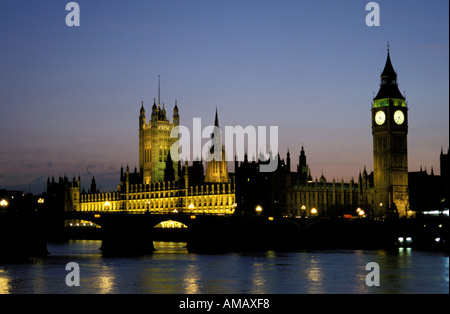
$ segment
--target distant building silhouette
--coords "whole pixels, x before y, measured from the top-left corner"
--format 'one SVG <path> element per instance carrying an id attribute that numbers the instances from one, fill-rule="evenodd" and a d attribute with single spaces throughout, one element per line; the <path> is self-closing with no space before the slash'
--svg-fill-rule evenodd
<path id="1" fill-rule="evenodd" d="M 322 173 L 320 179 L 311 180 L 309 168 L 306 164 L 306 153 L 302 145 L 297 172 L 290 171 L 290 151 L 287 155 L 286 162 L 278 156 L 278 166 L 276 171 L 268 173 L 259 171 L 260 164 L 268 162 L 255 161 L 249 162 L 246 154 L 243 163 L 235 161 L 236 193 L 237 211 L 249 214 L 255 213 L 256 208 L 260 205 L 265 215 L 297 217 L 310 216 L 313 209 L 317 211 L 316 215 L 332 217 L 347 215 L 355 215 L 358 208 L 364 209 L 365 213 L 373 213 L 373 174 L 369 175 L 365 169 L 359 176 L 358 183 L 353 180 L 348 182 L 332 180 L 332 182 L 328 182 Z"/>
<path id="2" fill-rule="evenodd" d="M 421 167 L 419 171 L 415 172 L 411 172 L 408 174 L 409 186 L 409 205 L 412 210 L 419 211 L 443 210 L 449 207 L 449 175 L 448 170 L 449 160 L 448 158 L 449 154 L 444 154 L 441 149 L 440 160 L 440 175 L 435 175 L 433 167 L 430 172 L 429 172 Z"/>

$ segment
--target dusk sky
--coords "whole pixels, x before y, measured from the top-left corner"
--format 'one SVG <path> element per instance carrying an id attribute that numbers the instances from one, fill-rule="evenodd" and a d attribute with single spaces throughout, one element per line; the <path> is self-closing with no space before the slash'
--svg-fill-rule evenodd
<path id="1" fill-rule="evenodd" d="M 80 26 L 68 27 L 65 22 L 67 1 L 8 1 L 0 0 L 0 104 L 1 112 L 0 135 L 0 187 L 40 193 L 45 190 L 47 176 L 81 176 L 83 187 L 88 188 L 92 174 L 103 191 L 116 190 L 121 165 L 138 166 L 138 118 L 142 100 L 149 119 L 154 97 L 158 98 L 158 75 L 161 75 L 161 99 L 171 119 L 175 98 L 178 102 L 181 124 L 191 128 L 193 117 L 201 117 L 203 126 L 213 124 L 216 106 L 219 113 L 220 126 L 278 126 L 280 155 L 284 159 L 289 146 L 293 172 L 296 168 L 301 145 L 305 148 L 312 176 L 348 181 L 366 167 L 369 172 L 373 170 L 371 119 L 371 103 L 379 88 L 380 76 L 386 61 L 388 40 L 392 63 L 398 75 L 399 88 L 406 98 L 409 109 L 408 158 L 410 171 L 418 171 L 421 165 L 439 175 L 439 156 L 442 146 L 446 153 L 449 143 L 449 2 L 445 0 L 415 0 L 377 1 L 380 7 L 380 26 L 368 27 L 365 22 L 367 1 L 355 0 L 336 1 L 332 0 L 242 0 L 76 1 L 80 7 Z"/>

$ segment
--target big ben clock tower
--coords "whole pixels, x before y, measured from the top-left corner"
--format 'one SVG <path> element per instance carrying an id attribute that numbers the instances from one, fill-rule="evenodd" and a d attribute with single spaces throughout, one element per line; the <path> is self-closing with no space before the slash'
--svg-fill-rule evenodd
<path id="1" fill-rule="evenodd" d="M 381 82 L 379 91 L 373 101 L 372 114 L 373 151 L 374 171 L 374 180 L 375 198 L 374 215 L 379 216 L 389 213 L 398 212 L 400 216 L 406 215 L 408 200 L 408 170 L 407 147 L 407 137 L 408 129 L 407 108 L 404 96 L 399 92 L 397 81 L 397 75 L 393 68 L 391 61 L 388 46 L 388 51 L 386 64 L 381 76 Z"/>

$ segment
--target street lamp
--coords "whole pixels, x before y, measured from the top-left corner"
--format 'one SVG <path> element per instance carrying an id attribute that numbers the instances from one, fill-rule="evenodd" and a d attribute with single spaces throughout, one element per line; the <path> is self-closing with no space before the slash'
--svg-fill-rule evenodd
<path id="1" fill-rule="evenodd" d="M 255 210 L 257 214 L 261 214 L 263 210 L 261 206 L 259 205 L 257 206 L 256 206 Z"/>
<path id="2" fill-rule="evenodd" d="M 3 212 L 9 204 L 7 200 L 3 199 L 0 201 L 0 205 L 2 209 Z"/>
<path id="3" fill-rule="evenodd" d="M 38 208 L 35 208 L 36 213 L 37 211 L 42 209 L 43 207 L 44 202 L 44 198 L 41 197 L 37 199 Z"/>
<path id="4" fill-rule="evenodd" d="M 307 206 L 303 205 L 302 204 L 301 209 L 300 213 L 299 213 L 301 217 L 306 217 L 306 207 Z"/>
<path id="5" fill-rule="evenodd" d="M 111 203 L 109 201 L 105 201 L 104 205 L 106 209 L 107 212 L 110 208 L 111 207 Z"/>
<path id="6" fill-rule="evenodd" d="M 231 206 L 230 211 L 232 214 L 235 212 L 237 205 L 237 203 L 233 203 Z"/>
<path id="7" fill-rule="evenodd" d="M 312 208 L 311 210 L 311 214 L 314 215 L 318 214 L 317 213 L 317 209 L 316 208 Z"/>

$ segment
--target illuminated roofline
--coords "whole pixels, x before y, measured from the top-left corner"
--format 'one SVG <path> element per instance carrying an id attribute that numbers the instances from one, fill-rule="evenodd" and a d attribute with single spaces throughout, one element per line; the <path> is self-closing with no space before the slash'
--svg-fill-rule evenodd
<path id="1" fill-rule="evenodd" d="M 396 107 L 408 107 L 406 106 L 406 102 L 404 99 L 396 98 L 385 98 L 381 99 L 378 99 L 374 100 L 373 104 L 373 108 L 388 107 L 390 106 L 390 100 L 392 100 L 393 106 Z M 398 103 L 401 103 L 401 105 L 398 105 Z"/>

